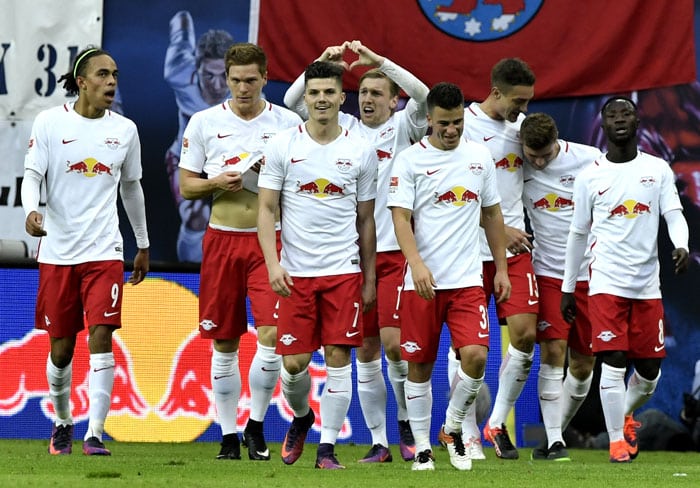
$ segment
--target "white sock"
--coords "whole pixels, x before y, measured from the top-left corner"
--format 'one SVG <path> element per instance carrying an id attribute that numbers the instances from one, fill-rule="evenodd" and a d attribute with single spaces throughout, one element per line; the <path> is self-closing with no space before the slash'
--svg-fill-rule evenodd
<path id="1" fill-rule="evenodd" d="M 626 415 L 632 414 L 636 410 L 646 403 L 653 394 L 655 390 L 661 375 L 660 369 L 656 378 L 652 380 L 645 379 L 634 370 L 630 377 L 627 386 L 624 411 Z"/>
<path id="2" fill-rule="evenodd" d="M 286 400 L 293 412 L 295 417 L 303 417 L 307 415 L 310 409 L 309 404 L 309 396 L 311 385 L 311 378 L 307 367 L 302 371 L 294 375 L 289 373 L 283 366 L 281 372 L 281 380 L 282 390 Z"/>
<path id="3" fill-rule="evenodd" d="M 452 389 L 452 387 L 457 379 L 457 373 L 460 368 L 461 370 L 461 364 L 456 355 L 454 348 L 450 347 L 448 351 L 447 360 L 448 383 Z"/>
<path id="4" fill-rule="evenodd" d="M 562 382 L 563 378 L 563 367 L 541 364 L 539 370 L 537 387 L 540 406 L 548 442 L 548 447 L 550 447 L 556 442 L 563 442 L 562 431 L 561 427 L 562 423 L 562 418 L 561 401 L 563 386 Z"/>
<path id="5" fill-rule="evenodd" d="M 46 365 L 46 372 L 49 389 L 49 393 L 50 399 L 55 411 L 56 419 L 55 425 L 73 425 L 70 403 L 70 399 L 72 378 L 72 362 L 63 368 L 59 368 L 54 365 L 49 354 Z"/>
<path id="6" fill-rule="evenodd" d="M 498 391 L 494 403 L 494 407 L 488 422 L 489 427 L 499 427 L 506 422 L 507 417 L 521 393 L 523 389 L 532 365 L 533 352 L 527 353 L 518 350 L 509 344 L 507 353 L 501 365 L 498 384 Z"/>
<path id="7" fill-rule="evenodd" d="M 90 369 L 88 377 L 89 415 L 89 421 L 87 430 L 84 437 L 84 441 L 91 437 L 97 437 L 101 442 L 104 429 L 104 424 L 111 405 L 111 396 L 114 382 L 115 364 L 114 354 L 112 352 L 104 353 L 90 354 Z"/>
<path id="8" fill-rule="evenodd" d="M 279 378 L 282 362 L 282 356 L 275 353 L 275 348 L 263 345 L 258 342 L 256 352 L 251 363 L 249 371 L 250 407 L 250 419 L 260 422 L 264 421 L 267 410 L 270 403 Z"/>
<path id="9" fill-rule="evenodd" d="M 430 439 L 431 414 L 432 406 L 432 387 L 430 381 L 422 383 L 415 383 L 409 380 L 405 381 L 406 402 L 409 419 L 416 446 L 416 454 L 427 449 L 432 449 Z"/>
<path id="10" fill-rule="evenodd" d="M 601 403 L 609 438 L 610 443 L 623 439 L 623 433 L 625 410 L 625 378 L 626 368 L 615 368 L 603 362 L 601 369 L 600 388 Z"/>
<path id="11" fill-rule="evenodd" d="M 408 362 L 404 360 L 398 361 L 393 361 L 386 357 L 387 365 L 387 376 L 392 387 L 397 404 L 397 420 L 404 421 L 408 419 L 408 415 L 406 409 L 405 388 L 404 388 L 406 379 L 408 374 Z"/>
<path id="12" fill-rule="evenodd" d="M 352 366 L 349 364 L 342 367 L 326 367 L 327 375 L 326 384 L 320 402 L 321 426 L 321 432 L 319 444 L 329 443 L 334 445 L 338 435 L 342 427 L 349 408 L 352 396 Z"/>
<path id="13" fill-rule="evenodd" d="M 468 440 L 473 438 L 481 440 L 481 434 L 477 423 L 476 414 L 476 401 L 466 406 L 465 414 L 465 418 L 462 424 L 462 432 L 464 440 Z"/>
<path id="14" fill-rule="evenodd" d="M 446 433 L 462 432 L 462 427 L 465 419 L 468 406 L 473 405 L 479 390 L 483 383 L 484 377 L 476 379 L 471 377 L 465 372 L 460 367 L 457 372 L 457 378 L 452 391 L 446 412 L 445 429 Z"/>
<path id="15" fill-rule="evenodd" d="M 573 376 L 569 368 L 563 383 L 562 408 L 562 424 L 561 426 L 562 432 L 566 430 L 571 420 L 576 414 L 585 400 L 590 389 L 593 377 L 592 371 L 587 378 L 583 380 L 579 380 Z"/>
<path id="16" fill-rule="evenodd" d="M 360 403 L 365 422 L 371 433 L 372 439 L 372 445 L 379 444 L 388 448 L 388 442 L 386 430 L 386 417 L 387 391 L 382 372 L 382 363 L 381 358 L 373 361 L 363 363 L 356 359 L 357 375 L 357 390 Z"/>
<path id="17" fill-rule="evenodd" d="M 241 388 L 241 378 L 240 374 L 238 352 L 225 353 L 213 350 L 211 362 L 211 382 L 217 413 L 218 421 L 221 427 L 222 435 L 232 434 L 237 432 L 237 417 L 238 403 L 240 398 Z"/>

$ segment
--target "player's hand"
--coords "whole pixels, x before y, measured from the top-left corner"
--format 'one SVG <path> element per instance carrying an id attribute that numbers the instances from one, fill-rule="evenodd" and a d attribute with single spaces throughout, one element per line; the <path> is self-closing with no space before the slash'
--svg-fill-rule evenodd
<path id="1" fill-rule="evenodd" d="M 528 252 L 530 252 L 534 247 L 530 239 L 532 235 L 526 232 L 516 228 L 508 226 L 505 226 L 507 249 L 513 254 L 518 254 Z"/>
<path id="2" fill-rule="evenodd" d="M 341 45 L 335 46 L 330 46 L 326 48 L 319 58 L 316 59 L 316 61 L 321 61 L 334 63 L 342 66 L 345 71 L 349 69 L 348 63 L 344 61 L 343 57 L 345 52 L 349 45 L 348 40 Z"/>
<path id="3" fill-rule="evenodd" d="M 361 295 L 362 297 L 363 312 L 367 312 L 373 309 L 376 305 L 376 283 L 371 283 L 363 282 Z"/>
<path id="4" fill-rule="evenodd" d="M 226 191 L 235 192 L 240 191 L 243 187 L 242 180 L 242 176 L 240 172 L 228 172 L 224 171 L 213 179 L 217 188 Z"/>
<path id="5" fill-rule="evenodd" d="M 46 231 L 43 228 L 43 215 L 36 211 L 32 211 L 27 217 L 25 221 L 25 229 L 28 234 L 35 237 L 41 237 L 47 235 Z"/>
<path id="6" fill-rule="evenodd" d="M 377 67 L 381 66 L 385 58 L 375 53 L 370 49 L 362 44 L 360 40 L 354 40 L 349 43 L 349 49 L 358 55 L 358 59 L 350 64 L 349 69 L 351 70 L 358 66 L 362 66 Z"/>
<path id="7" fill-rule="evenodd" d="M 428 267 L 422 262 L 421 262 L 415 266 L 411 266 L 412 276 L 415 290 L 419 296 L 427 300 L 432 300 L 435 296 L 436 283 L 432 274 Z"/>
<path id="8" fill-rule="evenodd" d="M 291 291 L 290 287 L 294 285 L 291 277 L 286 270 L 280 264 L 269 270 L 269 280 L 272 290 L 277 294 L 283 297 L 288 297 L 291 295 Z"/>
<path id="9" fill-rule="evenodd" d="M 497 272 L 494 277 L 494 294 L 496 299 L 496 303 L 501 303 L 507 301 L 510 297 L 512 289 L 512 286 L 508 277 L 507 272 Z"/>
<path id="10" fill-rule="evenodd" d="M 138 249 L 137 253 L 134 259 L 133 266 L 133 271 L 128 280 L 129 284 L 136 285 L 142 282 L 145 278 L 149 270 L 149 251 L 146 247 L 146 249 Z"/>
<path id="11" fill-rule="evenodd" d="M 576 305 L 574 295 L 573 293 L 562 293 L 562 296 L 560 304 L 560 310 L 565 321 L 573 325 L 576 315 Z"/>
<path id="12" fill-rule="evenodd" d="M 674 270 L 675 274 L 679 274 L 683 273 L 687 270 L 689 263 L 689 254 L 687 250 L 683 248 L 677 248 L 672 251 L 672 258 L 674 265 Z"/>

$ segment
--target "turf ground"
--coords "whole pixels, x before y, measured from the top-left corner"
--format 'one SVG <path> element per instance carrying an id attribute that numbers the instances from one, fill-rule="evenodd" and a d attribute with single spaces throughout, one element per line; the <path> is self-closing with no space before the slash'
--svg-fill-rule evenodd
<path id="1" fill-rule="evenodd" d="M 53 457 L 46 452 L 47 441 L 25 440 L 0 440 L 0 487 L 43 486 L 68 487 L 137 486 L 205 487 L 274 487 L 297 488 L 333 486 L 337 488 L 366 487 L 398 487 L 407 488 L 487 486 L 509 488 L 531 487 L 584 488 L 651 487 L 700 486 L 700 453 L 642 452 L 634 462 L 622 465 L 609 463 L 606 450 L 570 450 L 572 462 L 529 461 L 530 449 L 520 448 L 521 460 L 505 461 L 497 459 L 492 449 L 486 448 L 487 460 L 475 462 L 471 472 L 459 472 L 450 466 L 447 452 L 438 446 L 433 448 L 436 458 L 436 472 L 411 472 L 411 463 L 400 460 L 397 446 L 391 446 L 395 458 L 392 463 L 368 465 L 355 462 L 368 451 L 368 446 L 339 444 L 336 449 L 337 457 L 348 469 L 340 471 L 323 471 L 314 469 L 315 445 L 309 444 L 301 458 L 293 466 L 285 466 L 279 457 L 280 444 L 269 444 L 273 459 L 269 462 L 250 462 L 244 448 L 242 461 L 222 461 L 214 459 L 218 451 L 218 444 L 202 442 L 174 444 L 122 443 L 109 442 L 107 446 L 114 454 L 110 457 L 88 457 L 81 454 L 81 441 L 74 442 L 74 453 L 69 456 Z"/>

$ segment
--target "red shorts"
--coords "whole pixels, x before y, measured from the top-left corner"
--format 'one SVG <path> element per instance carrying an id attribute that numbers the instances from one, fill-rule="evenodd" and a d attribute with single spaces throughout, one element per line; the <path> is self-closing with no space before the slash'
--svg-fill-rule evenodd
<path id="1" fill-rule="evenodd" d="M 628 358 L 648 359 L 665 357 L 664 336 L 664 311 L 661 299 L 630 299 L 607 294 L 598 294 L 589 296 L 589 310 L 591 319 L 593 352 L 612 351 L 626 351 Z"/>
<path id="2" fill-rule="evenodd" d="M 200 274 L 199 312 L 201 337 L 211 339 L 235 339 L 243 335 L 247 330 L 248 324 L 246 302 L 246 295 L 250 298 L 251 309 L 255 325 L 277 325 L 274 315 L 278 297 L 271 289 L 267 270 L 258 241 L 256 232 L 240 232 L 222 231 L 208 227 L 203 238 L 203 257 Z M 277 237 L 278 253 L 280 248 L 279 231 Z"/>
<path id="3" fill-rule="evenodd" d="M 377 291 L 377 306 L 363 314 L 363 337 L 374 337 L 379 336 L 379 329 L 385 327 L 400 327 L 398 314 L 400 293 L 403 283 L 403 279 L 406 266 L 406 260 L 401 251 L 377 252 L 376 261 Z"/>
<path id="4" fill-rule="evenodd" d="M 501 321 L 510 316 L 527 313 L 538 314 L 539 310 L 539 296 L 538 289 L 530 253 L 524 253 L 508 258 L 508 274 L 512 288 L 510 298 L 504 302 L 496 305 L 497 315 Z M 486 297 L 490 297 L 493 293 L 496 269 L 493 261 L 483 261 L 483 280 Z"/>
<path id="5" fill-rule="evenodd" d="M 335 345 L 355 347 L 361 346 L 363 341 L 362 330 L 362 310 L 361 295 L 362 275 L 357 273 L 317 277 L 293 277 L 294 284 L 289 297 L 279 299 L 279 315 L 277 327 L 277 340 L 276 353 L 284 355 L 310 353 L 326 345 Z"/>
<path id="6" fill-rule="evenodd" d="M 401 291 L 401 338 L 402 358 L 410 362 L 421 363 L 435 362 L 437 356 L 443 323 L 447 323 L 451 336 L 452 345 L 457 349 L 469 345 L 489 346 L 489 328 L 486 298 L 482 287 L 470 287 L 448 290 L 437 290 L 434 300 L 425 300 L 414 291 Z"/>
<path id="7" fill-rule="evenodd" d="M 583 281 L 577 282 L 574 295 L 576 303 L 576 320 L 573 326 L 564 320 L 560 308 L 562 294 L 561 290 L 562 280 L 550 277 L 538 276 L 537 281 L 539 289 L 540 305 L 537 328 L 537 341 L 550 340 L 566 340 L 569 348 L 583 355 L 591 356 L 591 326 L 588 311 L 588 283 Z"/>
<path id="8" fill-rule="evenodd" d="M 124 272 L 123 261 L 117 260 L 88 262 L 74 265 L 39 264 L 39 281 L 35 317 L 35 327 L 49 332 L 50 337 L 55 338 L 71 337 L 83 330 L 85 326 L 108 325 L 121 328 L 121 313 Z"/>

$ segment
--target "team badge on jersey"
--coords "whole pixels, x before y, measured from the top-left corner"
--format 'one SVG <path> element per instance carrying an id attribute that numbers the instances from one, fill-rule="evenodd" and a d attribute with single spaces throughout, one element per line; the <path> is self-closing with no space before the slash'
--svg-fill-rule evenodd
<path id="1" fill-rule="evenodd" d="M 106 138 L 104 142 L 105 145 L 110 149 L 115 150 L 119 148 L 120 143 L 118 139 L 119 138 Z"/>
<path id="2" fill-rule="evenodd" d="M 352 168 L 353 165 L 350 159 L 338 159 L 336 162 L 336 167 L 340 172 L 345 173 L 349 172 Z"/>
<path id="3" fill-rule="evenodd" d="M 418 4 L 426 17 L 439 30 L 457 38 L 470 41 L 491 41 L 507 37 L 517 32 L 527 25 L 537 14 L 544 0 L 419 0 Z"/>
<path id="4" fill-rule="evenodd" d="M 568 175 L 562 175 L 559 180 L 562 185 L 566 187 L 570 187 L 573 186 L 575 180 L 575 176 L 570 174 L 566 174 Z"/>
<path id="5" fill-rule="evenodd" d="M 652 176 L 644 176 L 640 178 L 640 182 L 643 186 L 648 187 L 649 187 L 653 186 L 656 181 L 654 177 Z"/>
<path id="6" fill-rule="evenodd" d="M 483 165 L 480 163 L 470 163 L 468 168 L 472 173 L 476 175 L 480 175 L 483 171 Z"/>

